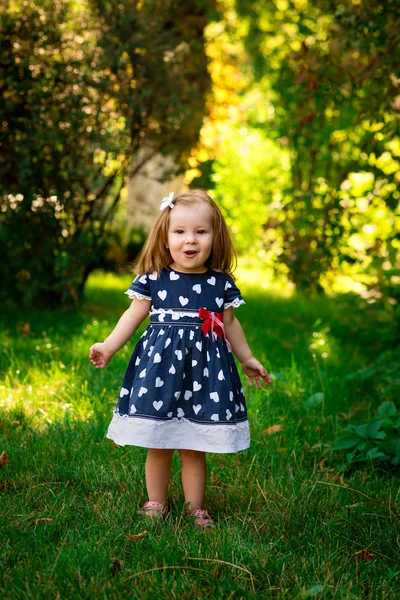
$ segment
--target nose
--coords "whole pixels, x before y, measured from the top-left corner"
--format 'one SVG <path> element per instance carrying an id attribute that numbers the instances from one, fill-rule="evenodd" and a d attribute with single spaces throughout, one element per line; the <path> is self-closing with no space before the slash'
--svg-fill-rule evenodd
<path id="1" fill-rule="evenodd" d="M 191 232 L 187 232 L 186 237 L 186 242 L 189 243 L 194 243 L 196 242 L 196 238 L 195 233 Z"/>

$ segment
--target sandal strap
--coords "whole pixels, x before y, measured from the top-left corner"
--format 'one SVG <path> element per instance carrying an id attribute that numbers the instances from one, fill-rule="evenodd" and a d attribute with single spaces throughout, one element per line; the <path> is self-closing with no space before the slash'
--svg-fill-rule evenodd
<path id="1" fill-rule="evenodd" d="M 192 511 L 191 511 L 190 515 L 194 520 L 201 519 L 205 521 L 202 523 L 198 523 L 197 526 L 202 527 L 215 526 L 215 522 L 214 521 L 206 509 L 197 509 Z"/>

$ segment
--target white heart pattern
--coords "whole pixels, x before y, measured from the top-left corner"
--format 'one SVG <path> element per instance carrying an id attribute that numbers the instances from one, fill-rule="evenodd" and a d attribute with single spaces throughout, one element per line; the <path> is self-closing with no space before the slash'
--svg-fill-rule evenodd
<path id="1" fill-rule="evenodd" d="M 189 301 L 189 299 L 185 297 L 181 296 L 179 296 L 179 300 L 182 306 L 185 306 Z"/>
<path id="2" fill-rule="evenodd" d="M 232 391 L 229 392 L 230 400 L 231 401 L 233 401 L 234 397 L 234 395 Z"/>
<path id="3" fill-rule="evenodd" d="M 143 349 L 145 349 L 148 343 L 148 340 L 145 340 L 143 343 Z"/>
<path id="4" fill-rule="evenodd" d="M 200 351 L 202 350 L 202 341 L 198 341 L 200 342 L 196 342 L 196 344 L 195 344 L 197 349 Z"/>
<path id="5" fill-rule="evenodd" d="M 210 355 L 208 351 L 207 352 L 207 359 L 208 363 L 210 360 Z"/>
<path id="6" fill-rule="evenodd" d="M 146 374 L 146 368 L 142 370 L 139 374 L 139 378 L 144 378 Z"/>
<path id="7" fill-rule="evenodd" d="M 167 416 L 170 418 L 172 417 L 173 413 L 174 412 L 170 412 L 166 414 L 168 415 Z"/>
<path id="8" fill-rule="evenodd" d="M 138 366 L 140 362 L 140 358 L 139 355 L 136 359 L 135 364 L 135 366 Z"/>
<path id="9" fill-rule="evenodd" d="M 239 405 L 235 405 L 236 412 L 238 412 L 240 410 L 240 406 Z"/>
<path id="10" fill-rule="evenodd" d="M 208 395 L 210 395 L 210 398 L 216 402 L 219 402 L 219 396 L 218 392 L 212 392 Z"/>
<path id="11" fill-rule="evenodd" d="M 122 387 L 120 393 L 120 397 L 123 398 L 124 396 L 129 394 L 130 393 L 128 389 L 124 387 Z"/>
<path id="12" fill-rule="evenodd" d="M 160 363 L 162 359 L 161 360 L 161 355 L 158 353 L 156 353 L 154 357 L 154 363 Z"/>
<path id="13" fill-rule="evenodd" d="M 167 338 L 167 340 L 166 340 L 164 345 L 164 349 L 168 347 L 171 342 L 171 338 Z"/>
<path id="14" fill-rule="evenodd" d="M 230 419 L 232 416 L 232 414 L 229 409 L 226 409 L 226 419 L 229 420 L 230 420 Z"/>
<path id="15" fill-rule="evenodd" d="M 195 381 L 193 383 L 193 390 L 194 392 L 199 391 L 202 387 L 202 386 L 199 382 Z"/>
<path id="16" fill-rule="evenodd" d="M 182 360 L 183 354 L 182 356 L 182 351 L 180 350 L 175 350 L 175 353 L 178 359 L 178 360 Z"/>
<path id="17" fill-rule="evenodd" d="M 174 393 L 175 398 L 178 400 L 179 400 L 181 393 L 181 391 L 178 391 Z"/>
<path id="18" fill-rule="evenodd" d="M 218 347 L 216 350 L 216 355 L 219 359 L 220 357 L 220 355 Z"/>
<path id="19" fill-rule="evenodd" d="M 198 364 L 197 361 L 198 360 L 192 360 L 192 367 L 196 366 Z"/>
<path id="20" fill-rule="evenodd" d="M 177 280 L 181 277 L 175 272 L 173 270 L 170 274 L 170 279 L 171 281 L 176 280 Z"/>
<path id="21" fill-rule="evenodd" d="M 163 401 L 159 400 L 160 401 L 153 401 L 153 405 L 156 410 L 159 411 L 159 410 L 163 404 Z"/>
<path id="22" fill-rule="evenodd" d="M 232 287 L 231 283 L 228 281 L 227 281 L 225 285 L 225 291 Z"/>
<path id="23" fill-rule="evenodd" d="M 194 336 L 194 331 L 192 330 L 190 330 L 189 335 L 189 339 L 192 340 Z"/>
<path id="24" fill-rule="evenodd" d="M 162 329 L 159 330 L 159 335 L 162 335 L 166 332 Z"/>
<path id="25" fill-rule="evenodd" d="M 133 404 L 130 409 L 130 414 L 134 414 L 137 410 L 135 406 Z"/>
<path id="26" fill-rule="evenodd" d="M 179 329 L 178 332 L 178 334 L 180 337 L 182 339 L 184 331 L 182 330 L 184 329 Z"/>
<path id="27" fill-rule="evenodd" d="M 149 353 L 148 351 L 148 356 L 150 357 L 153 351 L 154 347 L 155 346 L 150 346 Z"/>
<path id="28" fill-rule="evenodd" d="M 224 374 L 222 369 L 221 369 L 218 374 L 218 379 L 221 381 L 225 379 Z"/>
<path id="29" fill-rule="evenodd" d="M 159 272 L 155 271 L 153 273 L 149 275 L 149 279 L 154 280 L 156 280 L 158 277 L 158 273 Z"/>
<path id="30" fill-rule="evenodd" d="M 243 412 L 245 409 L 242 403 L 240 404 L 240 408 Z"/>
<path id="31" fill-rule="evenodd" d="M 164 314 L 159 314 L 158 317 L 159 322 L 164 322 L 165 316 Z"/>
<path id="32" fill-rule="evenodd" d="M 208 283 L 213 286 L 214 286 L 216 282 L 216 279 L 213 275 L 211 278 L 207 279 L 207 283 Z"/>
<path id="33" fill-rule="evenodd" d="M 202 293 L 201 292 L 201 284 L 197 284 L 192 287 L 193 291 L 194 291 L 198 294 Z"/>
<path id="34" fill-rule="evenodd" d="M 223 302 L 223 298 L 215 298 L 215 300 L 219 308 L 222 306 Z"/>
<path id="35" fill-rule="evenodd" d="M 186 390 L 184 395 L 184 399 L 187 400 L 189 400 L 192 396 L 192 392 L 188 390 Z"/>
<path id="36" fill-rule="evenodd" d="M 138 394 L 138 397 L 141 397 L 142 395 L 147 393 L 148 391 L 148 389 L 144 387 L 140 387 Z"/>
<path id="37" fill-rule="evenodd" d="M 162 291 L 158 291 L 158 295 L 162 301 L 164 301 L 167 295 L 167 291 L 165 290 L 160 290 Z"/>
<path id="38" fill-rule="evenodd" d="M 160 387 L 164 385 L 164 381 L 159 377 L 156 378 L 155 387 Z"/>
<path id="39" fill-rule="evenodd" d="M 172 366 L 171 364 L 170 370 L 169 368 L 169 372 L 170 374 L 174 374 L 176 373 L 176 369 L 173 364 Z"/>
<path id="40" fill-rule="evenodd" d="M 144 275 L 140 277 L 139 280 L 140 283 L 145 284 L 147 283 L 147 277 L 148 276 Z"/>
<path id="41" fill-rule="evenodd" d="M 192 406 L 192 407 L 196 415 L 197 415 L 200 410 L 202 406 L 199 404 L 195 405 Z"/>
<path id="42" fill-rule="evenodd" d="M 203 376 L 208 377 L 209 377 L 209 372 L 207 367 L 205 368 L 204 368 L 203 372 Z"/>
<path id="43" fill-rule="evenodd" d="M 182 408 L 179 407 L 177 411 L 177 414 L 178 418 L 182 418 L 184 415 L 185 414 Z"/>
<path id="44" fill-rule="evenodd" d="M 214 414 L 212 415 L 211 416 L 211 420 L 214 421 L 219 421 L 219 416 L 218 414 Z"/>

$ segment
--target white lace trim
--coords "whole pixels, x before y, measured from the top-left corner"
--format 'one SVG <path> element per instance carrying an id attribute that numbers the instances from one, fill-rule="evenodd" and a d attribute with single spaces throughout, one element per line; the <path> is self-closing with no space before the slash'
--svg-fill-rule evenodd
<path id="1" fill-rule="evenodd" d="M 168 314 L 173 315 L 176 317 L 190 317 L 194 318 L 198 317 L 198 311 L 196 312 L 181 311 L 177 311 L 173 309 L 156 309 L 152 307 L 152 308 L 149 314 L 151 315 L 156 314 L 160 314 L 164 315 Z"/>
<path id="2" fill-rule="evenodd" d="M 234 428 L 241 429 L 249 429 L 248 420 L 237 422 L 233 422 L 229 424 L 224 423 L 215 425 L 209 425 L 195 422 L 184 417 L 179 418 L 175 417 L 166 420 L 154 419 L 135 417 L 126 414 L 122 414 L 115 410 L 113 414 L 124 419 L 139 419 L 147 421 L 151 421 L 152 424 L 158 426 L 162 426 L 172 422 L 180 423 L 185 422 L 189 424 L 196 429 L 200 431 L 206 431 L 215 430 L 216 427 L 220 431 L 227 428 L 230 429 Z"/>
<path id="3" fill-rule="evenodd" d="M 243 304 L 245 304 L 245 301 L 241 298 L 235 298 L 234 300 L 228 303 L 224 304 L 224 309 L 226 309 L 232 307 L 236 308 Z"/>
<path id="4" fill-rule="evenodd" d="M 128 295 L 130 299 L 132 299 L 136 298 L 140 300 L 144 300 L 143 299 L 151 301 L 152 299 L 151 297 L 141 294 L 133 290 L 128 289 L 128 290 L 124 293 Z"/>
<path id="5" fill-rule="evenodd" d="M 160 422 L 155 420 L 136 417 L 131 417 L 114 412 L 113 418 L 109 426 L 106 436 L 120 446 L 130 445 L 151 448 L 178 449 L 187 449 L 217 453 L 231 453 L 250 448 L 250 433 L 248 421 L 229 424 L 201 425 L 183 418 L 177 418 Z"/>

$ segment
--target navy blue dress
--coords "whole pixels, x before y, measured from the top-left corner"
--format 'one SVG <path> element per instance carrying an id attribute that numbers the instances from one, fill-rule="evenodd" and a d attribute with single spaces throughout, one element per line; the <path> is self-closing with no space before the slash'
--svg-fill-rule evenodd
<path id="1" fill-rule="evenodd" d="M 211 270 L 201 274 L 184 273 L 166 267 L 158 277 L 157 271 L 137 276 L 126 293 L 132 298 L 151 300 L 150 323 L 135 347 L 122 383 L 118 402 L 106 436 L 120 445 L 133 445 L 151 448 L 187 449 L 221 453 L 235 452 L 250 447 L 250 437 L 245 398 L 238 371 L 221 323 L 224 308 L 240 306 L 244 301 L 232 278 L 223 272 Z"/>

